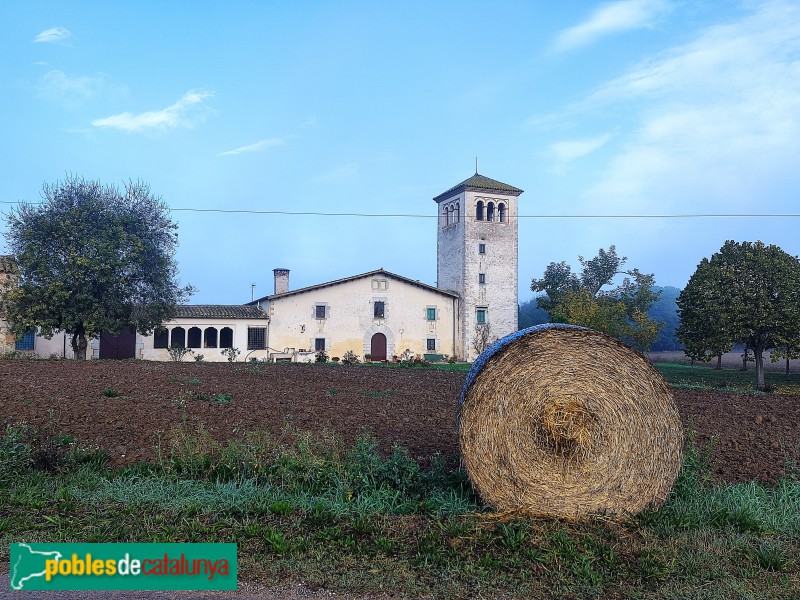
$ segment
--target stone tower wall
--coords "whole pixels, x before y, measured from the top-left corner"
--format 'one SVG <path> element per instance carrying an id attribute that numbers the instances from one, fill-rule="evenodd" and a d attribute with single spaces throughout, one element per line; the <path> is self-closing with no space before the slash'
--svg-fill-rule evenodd
<path id="1" fill-rule="evenodd" d="M 473 347 L 477 329 L 477 308 L 486 308 L 492 338 L 499 338 L 518 330 L 518 205 L 516 196 L 482 191 L 467 190 L 438 202 L 439 218 L 437 224 L 437 287 L 457 292 L 461 298 L 459 305 L 459 358 L 473 360 L 478 356 Z M 487 221 L 486 207 L 490 201 L 496 207 L 502 203 L 506 208 L 503 222 L 499 221 L 499 213 L 496 208 L 495 221 Z M 476 207 L 479 200 L 484 202 L 484 221 L 476 220 Z M 447 218 L 446 213 L 458 205 L 458 219 Z M 485 244 L 485 253 L 481 254 L 478 244 Z M 485 283 L 480 283 L 479 274 L 485 274 Z"/>

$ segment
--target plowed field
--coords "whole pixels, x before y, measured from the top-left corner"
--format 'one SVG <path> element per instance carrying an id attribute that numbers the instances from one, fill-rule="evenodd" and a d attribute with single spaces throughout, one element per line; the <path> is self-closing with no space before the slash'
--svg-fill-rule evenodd
<path id="1" fill-rule="evenodd" d="M 394 444 L 404 445 L 422 463 L 436 452 L 457 461 L 458 444 L 454 428 L 457 401 L 466 373 L 431 370 L 353 366 L 210 364 L 107 361 L 0 360 L 0 425 L 25 422 L 73 436 L 80 444 L 100 446 L 116 465 L 155 460 L 158 448 L 182 422 L 203 427 L 219 440 L 242 436 L 248 430 L 265 428 L 278 435 L 286 424 L 302 430 L 334 431 L 349 442 L 363 430 L 373 433 L 386 451 Z M 687 390 L 673 390 L 685 426 L 693 430 L 700 445 L 713 441 L 712 467 L 721 480 L 736 482 L 757 479 L 773 483 L 783 472 L 787 460 L 797 461 L 800 450 L 800 397 L 754 396 Z"/>

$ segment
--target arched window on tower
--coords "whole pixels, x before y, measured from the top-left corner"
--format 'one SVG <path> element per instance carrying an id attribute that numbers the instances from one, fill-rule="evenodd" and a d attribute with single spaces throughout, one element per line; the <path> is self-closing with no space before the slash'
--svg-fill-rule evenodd
<path id="1" fill-rule="evenodd" d="M 454 223 L 458 223 L 460 219 L 460 204 L 456 203 L 455 207 L 454 216 Z"/>
<path id="2" fill-rule="evenodd" d="M 499 219 L 500 222 L 506 222 L 507 217 L 506 212 L 506 205 L 503 203 L 499 203 L 498 205 Z"/>
<path id="3" fill-rule="evenodd" d="M 487 221 L 491 222 L 495 220 L 495 206 L 493 202 L 489 202 L 487 206 Z"/>
<path id="4" fill-rule="evenodd" d="M 448 207 L 448 217 L 447 221 L 449 225 L 453 224 L 454 220 L 454 211 L 452 205 Z"/>
<path id="5" fill-rule="evenodd" d="M 479 201 L 477 202 L 476 213 L 476 220 L 481 221 L 485 220 L 484 219 L 484 205 L 483 201 Z"/>

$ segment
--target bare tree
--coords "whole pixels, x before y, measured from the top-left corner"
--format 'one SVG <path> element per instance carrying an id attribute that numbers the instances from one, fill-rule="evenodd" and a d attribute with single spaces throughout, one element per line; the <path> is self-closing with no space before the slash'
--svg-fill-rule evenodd
<path id="1" fill-rule="evenodd" d="M 498 339 L 492 332 L 491 327 L 489 323 L 483 323 L 476 326 L 475 334 L 472 341 L 472 346 L 476 353 L 480 354 L 485 351 L 488 347 Z"/>

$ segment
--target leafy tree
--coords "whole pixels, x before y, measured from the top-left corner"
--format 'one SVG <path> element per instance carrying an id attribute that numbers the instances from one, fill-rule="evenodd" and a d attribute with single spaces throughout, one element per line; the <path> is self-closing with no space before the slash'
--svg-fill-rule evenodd
<path id="1" fill-rule="evenodd" d="M 685 354 L 693 359 L 707 361 L 718 356 L 718 368 L 721 368 L 721 356 L 732 349 L 734 340 L 726 315 L 731 309 L 724 304 L 728 301 L 725 289 L 719 286 L 722 277 L 719 266 L 704 258 L 698 266 L 687 285 L 679 296 L 677 301 L 680 311 L 680 324 L 675 334 L 683 344 Z"/>
<path id="2" fill-rule="evenodd" d="M 176 224 L 169 218 L 167 204 L 151 194 L 148 186 L 140 182 L 128 182 L 123 195 L 114 187 L 69 176 L 66 181 L 44 186 L 42 204 L 24 203 L 6 215 L 8 227 L 6 234 L 7 243 L 15 257 L 19 273 L 18 284 L 6 297 L 7 316 L 17 334 L 37 327 L 46 338 L 61 329 L 72 336 L 71 343 L 76 357 L 86 359 L 87 337 L 95 337 L 105 330 L 115 334 L 127 327 L 146 334 L 174 316 L 177 304 L 187 299 L 194 289 L 179 286 L 174 256 L 177 243 Z"/>
<path id="3" fill-rule="evenodd" d="M 562 322 L 585 326 L 624 340 L 640 351 L 646 351 L 655 339 L 662 324 L 648 317 L 648 311 L 660 294 L 652 288 L 655 282 L 654 275 L 641 273 L 638 269 L 622 270 L 627 258 L 618 256 L 613 245 L 607 251 L 601 248 L 597 256 L 589 260 L 579 257 L 581 268 L 580 276 L 576 275 L 566 262 L 550 263 L 541 279 L 533 279 L 531 285 L 533 292 L 546 292 L 537 299 L 539 308 L 548 311 L 553 322 Z M 610 286 L 617 275 L 625 275 L 621 285 L 604 290 L 604 286 Z"/>
<path id="4" fill-rule="evenodd" d="M 761 243 L 726 241 L 718 253 L 714 254 L 710 260 L 704 258 L 678 299 L 681 319 L 678 336 L 685 345 L 687 354 L 694 358 L 700 358 L 729 349 L 735 343 L 741 343 L 753 351 L 758 389 L 764 389 L 763 351 L 775 348 L 786 348 L 789 354 L 800 345 L 800 261 L 776 246 Z"/>

